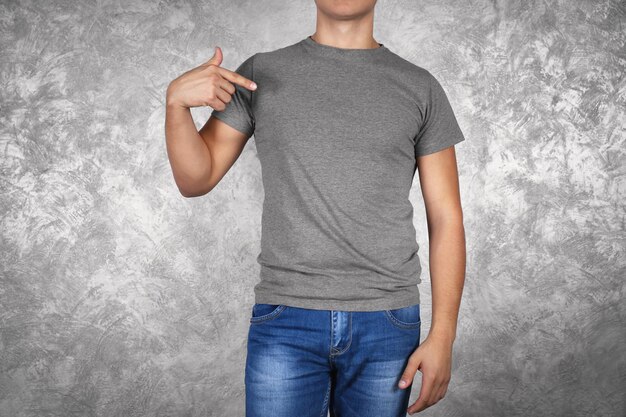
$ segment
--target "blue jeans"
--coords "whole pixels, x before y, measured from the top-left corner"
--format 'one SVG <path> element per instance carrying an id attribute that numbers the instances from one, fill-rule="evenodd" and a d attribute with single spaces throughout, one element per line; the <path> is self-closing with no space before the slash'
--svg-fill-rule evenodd
<path id="1" fill-rule="evenodd" d="M 393 310 L 361 311 L 314 310 L 284 305 L 253 304 L 248 335 L 245 374 L 246 402 L 246 417 L 326 417 L 330 411 L 330 417 L 405 417 L 412 386 L 402 389 L 397 386 L 411 354 L 419 345 L 421 321 L 419 304 Z"/>

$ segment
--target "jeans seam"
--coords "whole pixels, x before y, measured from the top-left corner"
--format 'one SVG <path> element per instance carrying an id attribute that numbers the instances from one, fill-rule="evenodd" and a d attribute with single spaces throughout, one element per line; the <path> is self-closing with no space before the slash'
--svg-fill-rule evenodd
<path id="1" fill-rule="evenodd" d="M 417 322 L 413 323 L 409 323 L 403 322 L 395 318 L 389 311 L 390 310 L 385 310 L 386 315 L 392 323 L 393 324 L 400 328 L 407 329 L 415 329 L 421 325 L 421 320 Z"/>
<path id="2" fill-rule="evenodd" d="M 284 305 L 279 305 L 276 309 L 272 311 L 272 312 L 262 316 L 255 317 L 251 317 L 248 321 L 252 324 L 263 323 L 269 320 L 271 320 L 275 318 L 281 314 L 286 308 L 288 306 Z"/>
<path id="3" fill-rule="evenodd" d="M 351 345 L 353 337 L 352 336 L 352 313 L 349 313 L 349 330 L 350 338 L 349 342 L 345 348 L 343 350 L 334 352 L 334 354 L 331 349 L 331 355 L 336 356 L 340 355 L 344 353 L 348 350 Z"/>
<path id="4" fill-rule="evenodd" d="M 330 353 L 329 357 L 332 358 L 333 354 L 333 347 L 334 327 L 334 319 L 333 312 L 331 309 L 330 314 L 330 333 L 329 352 Z"/>
<path id="5" fill-rule="evenodd" d="M 327 411 L 328 402 L 331 388 L 331 377 L 329 376 L 328 382 L 328 386 L 320 415 L 320 417 L 326 417 Z"/>

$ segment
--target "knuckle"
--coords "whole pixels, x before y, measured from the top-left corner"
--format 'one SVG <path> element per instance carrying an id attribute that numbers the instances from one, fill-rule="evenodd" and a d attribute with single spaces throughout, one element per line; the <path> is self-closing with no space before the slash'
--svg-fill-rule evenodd
<path id="1" fill-rule="evenodd" d="M 219 101 L 211 100 L 207 100 L 207 105 L 216 110 L 220 110 L 219 107 Z"/>

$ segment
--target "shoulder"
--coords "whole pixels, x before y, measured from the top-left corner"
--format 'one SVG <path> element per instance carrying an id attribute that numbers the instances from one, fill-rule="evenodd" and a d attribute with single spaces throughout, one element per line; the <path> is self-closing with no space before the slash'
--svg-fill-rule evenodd
<path id="1" fill-rule="evenodd" d="M 388 57 L 387 61 L 398 73 L 412 81 L 424 82 L 429 83 L 433 77 L 434 78 L 431 72 L 427 69 L 394 52 L 388 49 Z"/>
<path id="2" fill-rule="evenodd" d="M 263 69 L 270 69 L 293 57 L 293 55 L 297 50 L 298 43 L 294 43 L 277 49 L 266 51 L 259 51 L 251 55 L 248 55 L 240 64 L 236 71 L 241 74 L 250 78 L 254 76 L 255 70 L 259 73 L 263 71 Z"/>
<path id="3" fill-rule="evenodd" d="M 435 77 L 430 70 L 413 62 L 406 58 L 388 49 L 384 65 L 386 74 L 398 85 L 412 97 L 421 111 L 429 100 L 432 92 L 433 86 L 438 83 Z"/>
<path id="4" fill-rule="evenodd" d="M 299 51 L 300 42 L 301 41 L 271 50 L 265 51 L 260 51 L 254 54 L 253 57 L 256 65 L 260 67 L 275 64 L 280 61 L 294 59 Z"/>
<path id="5" fill-rule="evenodd" d="M 393 84 L 402 90 L 406 96 L 410 98 L 415 104 L 419 113 L 423 115 L 430 99 L 434 77 L 432 73 L 426 68 L 417 64 L 402 56 L 388 49 L 383 66 L 387 78 L 393 81 Z"/>

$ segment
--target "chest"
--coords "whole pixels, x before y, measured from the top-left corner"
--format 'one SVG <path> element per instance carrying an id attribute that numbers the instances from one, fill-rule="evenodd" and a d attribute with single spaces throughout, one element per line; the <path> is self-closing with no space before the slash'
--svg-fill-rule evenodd
<path id="1" fill-rule="evenodd" d="M 421 116 L 415 101 L 402 82 L 383 72 L 355 67 L 337 67 L 327 68 L 320 66 L 312 70 L 307 64 L 290 68 L 282 72 L 280 70 L 256 75 L 259 88 L 255 93 L 253 108 L 255 119 L 255 140 L 258 147 L 278 147 L 296 152 L 341 152 L 355 155 L 367 153 L 390 157 L 401 155 L 413 159 L 414 138 L 418 131 Z"/>

